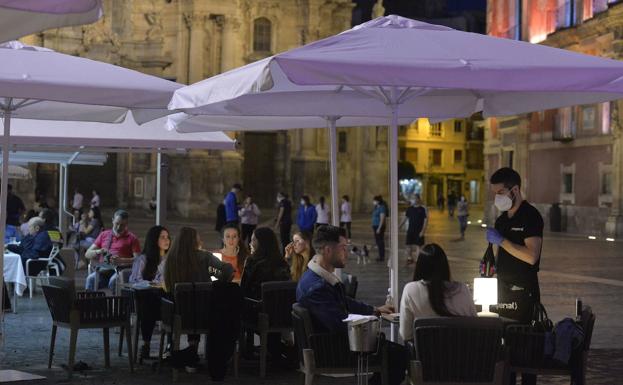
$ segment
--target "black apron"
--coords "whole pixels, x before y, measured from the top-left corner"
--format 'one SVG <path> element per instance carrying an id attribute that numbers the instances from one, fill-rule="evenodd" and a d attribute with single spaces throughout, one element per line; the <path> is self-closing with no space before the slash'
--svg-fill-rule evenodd
<path id="1" fill-rule="evenodd" d="M 538 283 L 538 279 L 534 282 L 525 282 L 520 284 L 514 284 L 502 281 L 498 277 L 498 300 L 497 311 L 500 316 L 518 321 L 522 323 L 528 324 L 532 319 L 535 304 L 540 303 L 540 292 Z"/>

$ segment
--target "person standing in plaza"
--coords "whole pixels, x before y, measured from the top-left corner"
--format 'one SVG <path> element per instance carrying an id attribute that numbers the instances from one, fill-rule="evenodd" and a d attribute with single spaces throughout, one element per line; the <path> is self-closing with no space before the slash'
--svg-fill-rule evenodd
<path id="1" fill-rule="evenodd" d="M 225 197 L 224 201 L 226 216 L 226 224 L 239 225 L 240 220 L 239 219 L 238 211 L 239 209 L 237 196 L 242 189 L 241 184 L 235 183 Z"/>
<path id="2" fill-rule="evenodd" d="M 97 190 L 93 189 L 92 192 L 92 198 L 90 202 L 90 207 L 93 208 L 100 208 L 101 203 L 100 196 Z"/>
<path id="3" fill-rule="evenodd" d="M 6 219 L 6 225 L 10 225 L 12 226 L 19 227 L 20 223 L 19 219 L 25 211 L 25 207 L 23 202 L 20 197 L 14 194 L 12 189 L 12 185 L 8 183 L 7 188 L 7 204 L 6 208 L 7 212 Z"/>
<path id="4" fill-rule="evenodd" d="M 352 210 L 350 201 L 348 195 L 343 195 L 340 210 L 340 227 L 344 228 L 346 229 L 349 242 L 352 236 L 351 232 L 352 216 Z"/>
<path id="5" fill-rule="evenodd" d="M 74 211 L 81 211 L 83 206 L 83 202 L 84 198 L 82 194 L 80 193 L 78 188 L 76 187 L 74 191 L 74 193 L 72 201 L 72 207 Z"/>
<path id="6" fill-rule="evenodd" d="M 411 202 L 411 206 L 407 208 L 404 218 L 400 225 L 401 228 L 408 219 L 408 224 L 406 242 L 408 255 L 407 256 L 407 264 L 409 265 L 414 262 L 414 250 L 415 252 L 415 257 L 419 256 L 420 248 L 425 244 L 425 233 L 428 221 L 428 213 L 426 208 L 422 204 L 420 194 L 415 194 L 414 198 Z"/>
<path id="7" fill-rule="evenodd" d="M 323 195 L 319 199 L 319 203 L 315 207 L 317 213 L 317 217 L 315 227 L 316 228 L 322 225 L 328 225 L 330 216 L 330 210 L 329 206 L 325 203 L 325 199 Z"/>
<path id="8" fill-rule="evenodd" d="M 297 224 L 299 228 L 299 231 L 303 231 L 308 232 L 313 234 L 314 228 L 317 218 L 317 214 L 316 210 L 314 206 L 311 202 L 309 196 L 303 195 L 301 198 L 300 205 L 297 214 Z"/>
<path id="9" fill-rule="evenodd" d="M 288 197 L 287 193 L 280 192 L 277 194 L 278 210 L 277 216 L 275 219 L 275 229 L 279 231 L 280 241 L 283 250 L 290 242 L 290 237 L 292 222 L 292 204 Z"/>
<path id="10" fill-rule="evenodd" d="M 465 233 L 467 226 L 467 219 L 469 215 L 469 206 L 467 201 L 464 195 L 461 196 L 458 201 L 457 206 L 457 218 L 459 223 L 460 233 L 460 240 L 464 240 Z"/>
<path id="11" fill-rule="evenodd" d="M 261 212 L 259 208 L 255 203 L 250 195 L 247 195 L 243 205 L 240 209 L 238 213 L 240 217 L 242 234 L 241 233 L 242 240 L 245 244 L 249 244 L 253 233 L 258 224 Z"/>
<path id="12" fill-rule="evenodd" d="M 451 191 L 450 191 L 447 197 L 448 215 L 453 218 L 457 202 L 457 198 L 453 190 Z"/>
<path id="13" fill-rule="evenodd" d="M 444 207 L 445 201 L 443 194 L 440 192 L 437 197 L 437 205 L 438 209 L 442 212 L 444 211 Z"/>
<path id="14" fill-rule="evenodd" d="M 489 243 L 498 246 L 496 262 L 498 285 L 498 313 L 502 316 L 527 324 L 531 322 L 534 305 L 540 301 L 540 289 L 538 279 L 538 274 L 542 247 L 543 229 L 544 225 L 542 217 L 538 210 L 523 198 L 521 192 L 521 177 L 516 171 L 505 166 L 492 174 L 490 178 L 491 191 L 495 194 L 495 206 L 501 213 L 495 223 L 495 228 L 489 228 L 486 232 L 486 238 Z M 529 385 L 536 384 L 536 376 L 522 374 L 522 385 Z"/>
<path id="15" fill-rule="evenodd" d="M 373 202 L 374 206 L 372 214 L 372 227 L 376 244 L 378 251 L 378 257 L 376 261 L 379 262 L 384 261 L 385 257 L 385 243 L 384 236 L 386 225 L 386 219 L 388 215 L 386 204 L 383 200 L 381 195 L 378 195 L 373 198 Z"/>

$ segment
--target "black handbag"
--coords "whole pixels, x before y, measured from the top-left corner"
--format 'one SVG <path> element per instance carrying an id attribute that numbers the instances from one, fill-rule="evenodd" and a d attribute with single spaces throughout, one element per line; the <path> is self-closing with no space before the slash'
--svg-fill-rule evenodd
<path id="1" fill-rule="evenodd" d="M 545 333 L 548 332 L 552 332 L 554 328 L 553 322 L 549 318 L 547 312 L 545 308 L 541 302 L 535 302 L 533 310 L 533 314 L 531 324 L 532 329 L 536 332 L 541 332 Z"/>

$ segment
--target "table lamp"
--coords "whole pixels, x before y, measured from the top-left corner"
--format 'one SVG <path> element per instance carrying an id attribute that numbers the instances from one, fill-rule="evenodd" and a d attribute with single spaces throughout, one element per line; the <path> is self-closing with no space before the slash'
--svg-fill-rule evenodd
<path id="1" fill-rule="evenodd" d="M 482 305 L 482 311 L 478 313 L 478 317 L 499 317 L 497 313 L 490 312 L 489 306 L 498 303 L 497 278 L 474 278 L 474 285 L 473 296 L 475 305 Z"/>

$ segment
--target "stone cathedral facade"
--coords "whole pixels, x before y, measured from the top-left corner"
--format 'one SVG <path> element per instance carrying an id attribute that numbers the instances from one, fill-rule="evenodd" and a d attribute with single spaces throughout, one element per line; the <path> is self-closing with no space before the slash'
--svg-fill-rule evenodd
<path id="1" fill-rule="evenodd" d="M 105 14 L 103 19 L 92 25 L 51 30 L 24 39 L 29 43 L 40 45 L 65 53 L 112 63 L 153 75 L 189 84 L 263 58 L 340 32 L 350 27 L 353 4 L 350 0 L 104 0 Z M 301 195 L 309 194 L 315 202 L 322 195 L 329 197 L 328 133 L 325 128 L 310 130 L 300 130 L 259 133 L 231 133 L 240 143 L 238 151 L 193 151 L 189 153 L 167 155 L 168 168 L 167 199 L 169 213 L 183 217 L 202 218 L 213 212 L 233 183 L 240 182 L 262 207 L 273 207 L 277 191 L 286 191 L 296 203 Z M 339 129 L 339 173 L 340 195 L 349 194 L 355 211 L 367 210 L 375 194 L 387 195 L 387 127 Z M 86 194 L 93 188 L 101 189 L 104 205 L 144 209 L 155 194 L 156 174 L 156 154 L 146 153 L 110 154 L 110 160 L 101 173 L 93 169 L 74 167 L 70 172 L 70 190 L 77 186 Z M 36 169 L 37 178 L 55 182 L 54 169 L 43 167 Z M 104 179 L 93 175 L 108 175 Z"/>

